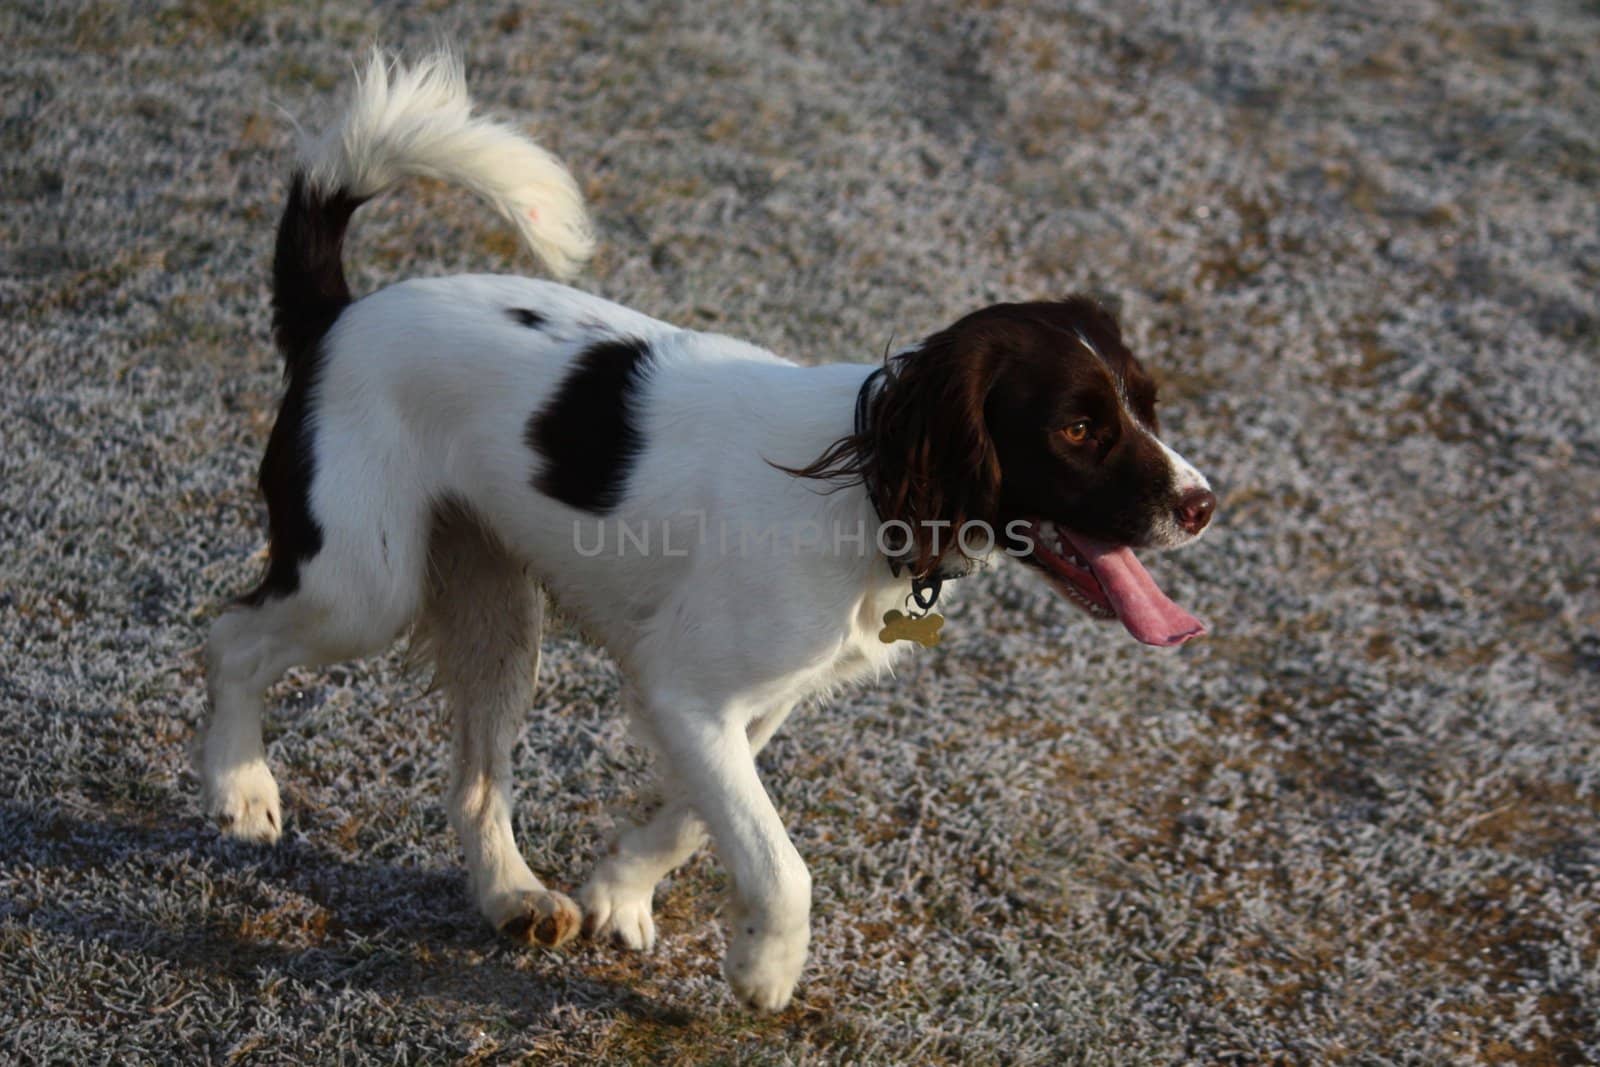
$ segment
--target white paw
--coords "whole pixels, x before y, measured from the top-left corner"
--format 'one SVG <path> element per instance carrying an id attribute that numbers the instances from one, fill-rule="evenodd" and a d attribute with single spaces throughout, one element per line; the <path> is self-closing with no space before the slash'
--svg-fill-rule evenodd
<path id="1" fill-rule="evenodd" d="M 206 813 L 226 836 L 253 843 L 273 844 L 280 838 L 282 825 L 279 791 L 273 776 L 264 761 L 257 760 L 222 772 L 204 785 L 204 801 Z"/>
<path id="2" fill-rule="evenodd" d="M 608 877 L 603 864 L 578 893 L 583 908 L 585 932 L 595 939 L 608 937 L 625 947 L 637 951 L 650 952 L 656 943 L 656 931 L 652 913 L 653 885 L 640 885 Z"/>
<path id="3" fill-rule="evenodd" d="M 524 944 L 535 944 L 552 949 L 560 947 L 580 929 L 582 917 L 577 905 L 565 894 L 540 888 L 506 895 L 484 911 L 500 932 L 514 941 Z"/>
<path id="4" fill-rule="evenodd" d="M 789 1003 L 806 959 L 810 928 L 806 924 L 782 933 L 764 931 L 751 920 L 737 917 L 730 932 L 729 946 L 724 962 L 724 974 L 738 999 L 748 1007 L 757 1011 L 772 1012 L 780 1010 Z"/>

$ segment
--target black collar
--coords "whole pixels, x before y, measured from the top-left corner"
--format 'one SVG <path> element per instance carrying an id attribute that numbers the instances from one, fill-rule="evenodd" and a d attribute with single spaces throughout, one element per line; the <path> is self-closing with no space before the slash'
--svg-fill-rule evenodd
<path id="1" fill-rule="evenodd" d="M 943 583 L 964 577 L 976 569 L 971 559 L 957 551 L 954 559 L 947 557 L 941 559 L 930 574 L 912 577 L 912 591 L 909 597 L 923 616 L 931 611 L 937 602 Z M 909 565 L 902 561 L 890 560 L 891 572 L 898 577 L 901 569 L 907 569 Z"/>

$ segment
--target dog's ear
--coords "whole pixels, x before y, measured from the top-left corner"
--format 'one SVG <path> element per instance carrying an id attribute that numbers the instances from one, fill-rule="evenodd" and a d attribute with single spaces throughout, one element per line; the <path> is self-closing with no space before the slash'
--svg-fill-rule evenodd
<path id="1" fill-rule="evenodd" d="M 981 522 L 996 527 L 1001 477 L 999 460 L 985 420 L 985 401 L 996 370 L 994 347 L 981 331 L 958 326 L 930 336 L 921 346 L 892 358 L 882 388 L 873 399 L 863 441 L 883 522 L 898 520 L 910 525 L 912 540 L 907 560 L 914 574 L 931 574 L 942 559 L 962 551 L 956 536 L 966 523 Z"/>

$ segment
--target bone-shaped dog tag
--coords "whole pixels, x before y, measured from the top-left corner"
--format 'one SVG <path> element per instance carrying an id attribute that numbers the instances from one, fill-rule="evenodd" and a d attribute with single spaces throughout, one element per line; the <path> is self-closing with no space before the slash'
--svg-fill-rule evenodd
<path id="1" fill-rule="evenodd" d="M 940 643 L 940 629 L 945 621 L 942 615 L 930 613 L 921 617 L 911 617 L 898 610 L 891 610 L 883 616 L 884 626 L 878 636 L 883 643 L 890 644 L 901 640 L 912 641 L 930 649 Z"/>

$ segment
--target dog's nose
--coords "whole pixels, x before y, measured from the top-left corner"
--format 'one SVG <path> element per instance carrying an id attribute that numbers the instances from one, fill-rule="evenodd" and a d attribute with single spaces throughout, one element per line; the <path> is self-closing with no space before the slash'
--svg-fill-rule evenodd
<path id="1" fill-rule="evenodd" d="M 1180 500 L 1177 507 L 1177 516 L 1180 524 L 1190 535 L 1198 535 L 1208 524 L 1215 510 L 1216 498 L 1214 493 L 1206 489 L 1195 489 L 1185 494 Z"/>

